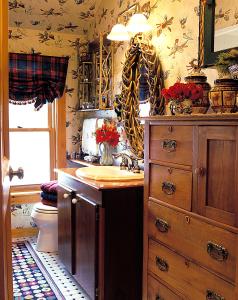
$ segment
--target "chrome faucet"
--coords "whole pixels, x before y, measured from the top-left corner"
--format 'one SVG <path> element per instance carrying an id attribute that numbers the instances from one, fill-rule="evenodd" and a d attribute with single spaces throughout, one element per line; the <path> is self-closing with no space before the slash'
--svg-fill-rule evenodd
<path id="1" fill-rule="evenodd" d="M 116 158 L 122 157 L 122 160 L 120 164 L 120 168 L 121 170 L 125 170 L 132 171 L 134 173 L 140 173 L 140 168 L 138 163 L 138 159 L 129 155 L 125 153 L 117 153 L 119 154 L 114 154 L 112 155 Z M 130 164 L 129 162 L 130 160 Z"/>

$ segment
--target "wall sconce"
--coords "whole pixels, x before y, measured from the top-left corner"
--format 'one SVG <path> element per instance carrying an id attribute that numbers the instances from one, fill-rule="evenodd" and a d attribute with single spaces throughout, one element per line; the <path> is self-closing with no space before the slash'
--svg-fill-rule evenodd
<path id="1" fill-rule="evenodd" d="M 118 20 L 118 24 L 114 25 L 110 33 L 107 37 L 108 39 L 116 41 L 127 41 L 138 33 L 143 33 L 152 30 L 152 26 L 148 23 L 148 19 L 147 18 L 143 13 L 138 13 L 141 11 L 140 8 L 139 4 L 135 4 L 120 14 L 119 13 Z M 127 22 L 127 26 L 126 26 L 122 24 L 126 24 Z"/>
<path id="2" fill-rule="evenodd" d="M 126 26 L 125 26 L 121 24 L 117 24 L 113 26 L 111 31 L 107 37 L 109 40 L 118 41 L 126 41 L 130 40 L 130 37 L 128 32 Z"/>
<path id="3" fill-rule="evenodd" d="M 145 15 L 141 13 L 135 13 L 130 19 L 128 23 L 126 29 L 127 27 L 128 32 L 132 33 L 134 35 L 138 33 L 141 33 L 146 32 L 152 30 L 152 26 L 149 24 L 147 19 Z"/>

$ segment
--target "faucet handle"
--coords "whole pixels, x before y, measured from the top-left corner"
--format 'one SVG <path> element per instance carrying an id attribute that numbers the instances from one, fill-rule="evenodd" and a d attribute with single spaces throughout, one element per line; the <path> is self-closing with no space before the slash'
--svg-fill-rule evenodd
<path id="1" fill-rule="evenodd" d="M 120 169 L 122 170 L 126 170 L 128 167 L 128 159 L 124 156 L 122 156 L 122 162 L 120 164 Z"/>
<path id="2" fill-rule="evenodd" d="M 133 162 L 133 168 L 132 169 L 133 173 L 140 173 L 140 168 L 138 162 L 138 161 L 139 160 L 135 159 L 131 162 Z"/>

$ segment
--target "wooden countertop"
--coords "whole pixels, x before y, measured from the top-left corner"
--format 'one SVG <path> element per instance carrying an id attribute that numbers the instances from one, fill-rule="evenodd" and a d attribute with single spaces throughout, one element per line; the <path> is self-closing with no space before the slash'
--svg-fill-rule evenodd
<path id="1" fill-rule="evenodd" d="M 144 180 L 140 180 L 120 181 L 116 181 L 112 182 L 106 181 L 98 181 L 92 180 L 85 178 L 76 176 L 76 172 L 77 168 L 63 168 L 61 169 L 56 169 L 55 171 L 59 174 L 63 174 L 80 182 L 90 186 L 98 190 L 115 189 L 119 189 L 133 187 L 140 187 L 144 186 Z"/>
<path id="2" fill-rule="evenodd" d="M 186 115 L 184 114 L 173 116 L 175 115 L 158 115 L 146 117 L 139 118 L 140 120 L 149 121 L 157 121 L 155 120 L 162 121 L 188 121 L 217 121 L 221 120 L 226 121 L 238 121 L 238 113 L 213 113 L 209 114 L 190 114 Z"/>

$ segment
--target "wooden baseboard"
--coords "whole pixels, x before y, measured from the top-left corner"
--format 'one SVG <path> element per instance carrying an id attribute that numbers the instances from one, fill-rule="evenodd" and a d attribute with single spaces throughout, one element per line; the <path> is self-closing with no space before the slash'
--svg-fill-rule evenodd
<path id="1" fill-rule="evenodd" d="M 15 228 L 17 229 L 12 229 L 12 238 L 27 237 L 34 236 L 38 234 L 38 228 Z"/>

